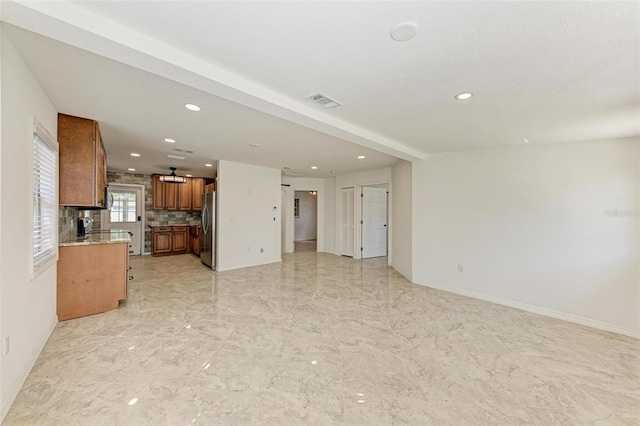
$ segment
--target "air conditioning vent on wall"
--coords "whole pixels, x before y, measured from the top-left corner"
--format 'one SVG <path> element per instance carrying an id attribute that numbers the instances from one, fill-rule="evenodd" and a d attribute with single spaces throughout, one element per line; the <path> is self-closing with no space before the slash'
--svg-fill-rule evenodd
<path id="1" fill-rule="evenodd" d="M 316 93 L 307 97 L 306 99 L 310 100 L 326 108 L 332 108 L 337 107 L 343 105 L 337 101 L 326 96 L 320 93 Z"/>

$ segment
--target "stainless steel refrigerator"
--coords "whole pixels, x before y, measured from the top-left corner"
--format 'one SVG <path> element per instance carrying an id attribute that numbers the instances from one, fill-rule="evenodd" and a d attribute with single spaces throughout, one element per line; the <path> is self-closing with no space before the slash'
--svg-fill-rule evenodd
<path id="1" fill-rule="evenodd" d="M 201 262 L 216 271 L 216 192 L 202 194 L 202 209 L 201 213 L 202 227 L 200 237 L 200 254 Z"/>

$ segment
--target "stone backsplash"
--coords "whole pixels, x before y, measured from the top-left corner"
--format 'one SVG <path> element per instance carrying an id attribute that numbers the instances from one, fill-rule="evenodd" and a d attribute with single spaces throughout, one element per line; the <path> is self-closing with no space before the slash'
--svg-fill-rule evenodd
<path id="1" fill-rule="evenodd" d="M 144 185 L 145 189 L 145 220 L 146 228 L 144 232 L 145 236 L 144 253 L 151 253 L 151 230 L 150 226 L 159 225 L 199 225 L 201 222 L 201 215 L 199 211 L 178 211 L 152 210 L 152 175 L 107 171 L 107 182 L 114 183 Z M 91 211 L 91 216 L 94 222 L 93 229 L 101 229 L 101 219 L 100 210 Z"/>
<path id="2" fill-rule="evenodd" d="M 76 237 L 77 235 L 77 224 L 78 212 L 77 208 L 73 207 L 65 207 L 59 206 L 59 243 Z"/>

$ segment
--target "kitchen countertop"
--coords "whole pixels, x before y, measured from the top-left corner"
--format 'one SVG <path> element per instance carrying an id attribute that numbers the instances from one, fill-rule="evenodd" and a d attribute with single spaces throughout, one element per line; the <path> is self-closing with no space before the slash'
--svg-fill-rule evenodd
<path id="1" fill-rule="evenodd" d="M 97 232 L 89 234 L 83 237 L 79 237 L 67 240 L 59 243 L 59 246 L 75 246 L 97 244 L 107 244 L 127 242 L 131 242 L 128 230 L 111 230 L 108 232 Z"/>

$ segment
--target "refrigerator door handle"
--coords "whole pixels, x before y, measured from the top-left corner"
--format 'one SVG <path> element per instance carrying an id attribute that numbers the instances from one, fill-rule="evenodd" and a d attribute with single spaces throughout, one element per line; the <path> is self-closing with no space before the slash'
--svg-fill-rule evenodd
<path id="1" fill-rule="evenodd" d="M 208 207 L 206 203 L 203 208 L 202 217 L 201 216 L 202 226 L 203 230 L 205 234 L 208 233 L 207 224 L 208 226 Z"/>

